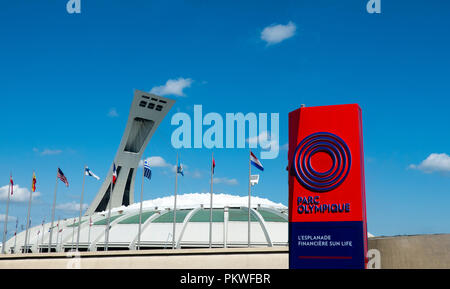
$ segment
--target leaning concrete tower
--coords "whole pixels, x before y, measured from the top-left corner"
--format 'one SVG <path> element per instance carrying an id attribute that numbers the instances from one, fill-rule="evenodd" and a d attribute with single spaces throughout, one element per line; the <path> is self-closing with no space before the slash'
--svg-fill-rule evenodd
<path id="1" fill-rule="evenodd" d="M 92 203 L 86 211 L 85 215 L 89 215 L 93 213 L 106 210 L 110 200 L 113 208 L 123 205 L 127 206 L 134 202 L 134 182 L 137 168 L 142 157 L 144 151 L 152 136 L 175 102 L 174 100 L 137 90 L 135 90 L 134 97 L 131 106 L 126 128 L 117 152 L 114 159 L 114 164 L 116 165 L 117 179 L 111 194 L 112 164 L 105 180 Z"/>

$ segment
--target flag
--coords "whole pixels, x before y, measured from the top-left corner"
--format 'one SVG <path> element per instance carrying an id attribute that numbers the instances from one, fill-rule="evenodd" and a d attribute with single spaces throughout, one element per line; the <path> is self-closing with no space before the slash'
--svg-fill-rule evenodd
<path id="1" fill-rule="evenodd" d="M 91 216 L 90 218 L 90 226 L 92 226 L 93 225 L 92 218 Z"/>
<path id="2" fill-rule="evenodd" d="M 212 162 L 212 172 L 214 175 L 215 165 L 215 161 L 213 157 Z"/>
<path id="3" fill-rule="evenodd" d="M 262 164 L 250 150 L 250 158 L 251 164 L 257 168 L 262 171 L 264 171 L 263 165 Z"/>
<path id="4" fill-rule="evenodd" d="M 10 191 L 11 195 L 13 195 L 13 187 L 14 185 L 12 175 L 10 175 L 10 179 L 11 193 Z"/>
<path id="5" fill-rule="evenodd" d="M 40 230 L 38 230 L 37 235 L 41 234 L 40 233 Z"/>
<path id="6" fill-rule="evenodd" d="M 144 163 L 144 176 L 150 180 L 151 179 L 151 175 L 152 173 L 149 165 L 147 160 L 145 160 Z"/>
<path id="7" fill-rule="evenodd" d="M 178 159 L 177 169 L 177 173 L 182 174 L 180 175 L 184 176 L 183 168 L 182 165 Z"/>
<path id="8" fill-rule="evenodd" d="M 33 172 L 32 187 L 32 192 L 35 192 L 36 190 L 36 177 L 34 172 Z"/>
<path id="9" fill-rule="evenodd" d="M 91 176 L 98 180 L 100 180 L 100 178 L 98 176 L 91 172 L 89 168 L 87 166 L 85 169 L 85 175 Z"/>
<path id="10" fill-rule="evenodd" d="M 258 184 L 259 180 L 259 175 L 251 175 L 250 178 L 250 182 L 251 186 L 253 186 L 257 184 Z"/>
<path id="11" fill-rule="evenodd" d="M 117 173 L 115 163 L 113 163 L 113 167 L 112 180 L 113 184 L 115 184 L 117 179 Z"/>
<path id="12" fill-rule="evenodd" d="M 60 180 L 66 184 L 66 188 L 67 186 L 68 188 L 69 184 L 66 177 L 65 176 L 60 168 L 58 168 L 57 176 Z"/>

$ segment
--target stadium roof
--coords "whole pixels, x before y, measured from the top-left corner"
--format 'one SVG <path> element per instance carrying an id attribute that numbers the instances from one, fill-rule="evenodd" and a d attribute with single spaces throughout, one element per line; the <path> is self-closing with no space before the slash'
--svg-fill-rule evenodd
<path id="1" fill-rule="evenodd" d="M 247 247 L 248 241 L 248 197 L 243 197 L 224 194 L 214 194 L 214 199 L 212 217 L 212 247 Z M 176 248 L 209 248 L 209 223 L 210 217 L 209 202 L 210 194 L 189 194 L 179 195 L 177 199 L 175 242 Z M 252 197 L 251 222 L 251 245 L 255 247 L 262 246 L 288 246 L 288 224 L 287 207 L 263 198 Z M 173 208 L 173 196 L 143 202 L 141 244 L 141 249 L 172 248 L 172 238 L 174 213 Z M 138 239 L 139 213 L 139 202 L 126 207 L 113 208 L 111 216 L 108 250 L 127 250 L 136 248 Z M 92 251 L 105 249 L 105 234 L 107 222 L 107 212 L 99 212 L 89 216 L 83 216 L 81 221 L 79 249 Z M 54 230 L 51 245 L 52 251 L 68 251 L 76 247 L 78 224 L 78 217 L 61 221 L 58 227 Z M 33 227 L 29 231 L 29 249 L 33 252 L 48 251 L 50 223 Z M 7 242 L 7 248 L 12 251 L 17 252 L 24 249 L 25 230 L 17 235 L 17 240 L 11 239 Z"/>

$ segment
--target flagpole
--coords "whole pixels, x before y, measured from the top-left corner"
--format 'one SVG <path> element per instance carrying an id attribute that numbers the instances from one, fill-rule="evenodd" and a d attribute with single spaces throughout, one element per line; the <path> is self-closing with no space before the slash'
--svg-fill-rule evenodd
<path id="1" fill-rule="evenodd" d="M 38 231 L 37 235 L 37 239 L 36 244 L 38 249 L 38 253 L 40 253 L 39 244 L 39 239 L 40 231 Z"/>
<path id="2" fill-rule="evenodd" d="M 59 233 L 60 228 L 59 227 L 60 221 L 60 217 L 58 217 L 57 228 L 57 232 L 56 247 L 56 251 L 58 251 L 57 248 L 58 250 L 59 239 L 59 235 L 60 231 Z"/>
<path id="3" fill-rule="evenodd" d="M 80 201 L 80 208 L 78 225 L 77 240 L 76 247 L 76 251 L 80 250 L 79 249 L 79 247 L 80 231 L 81 225 L 82 209 L 84 190 L 85 180 L 86 170 L 87 166 L 85 166 L 83 172 L 83 180 L 81 196 Z"/>
<path id="4" fill-rule="evenodd" d="M 179 164 L 178 163 L 178 151 L 177 154 L 177 160 L 176 164 L 177 164 L 175 180 L 175 185 L 174 202 L 174 211 L 173 226 L 172 243 L 172 249 L 175 249 L 175 234 L 176 216 L 176 210 L 177 192 L 177 184 L 178 168 Z"/>
<path id="5" fill-rule="evenodd" d="M 210 215 L 209 234 L 209 248 L 212 248 L 212 219 L 213 213 L 212 215 L 213 197 L 213 164 L 214 156 L 212 151 L 211 169 L 211 173 L 210 196 Z"/>
<path id="6" fill-rule="evenodd" d="M 141 189 L 140 202 L 139 219 L 138 236 L 137 249 L 140 250 L 141 229 L 142 217 L 142 210 L 143 204 L 142 206 L 143 198 L 143 194 L 144 178 L 145 166 L 145 162 L 144 160 L 142 175 Z"/>
<path id="7" fill-rule="evenodd" d="M 45 229 L 44 224 L 45 226 L 45 218 L 42 223 L 42 238 L 41 245 L 44 246 L 44 241 Z M 40 252 L 39 249 L 38 252 Z"/>
<path id="8" fill-rule="evenodd" d="M 30 192 L 30 194 L 28 208 L 27 218 L 26 225 L 26 229 L 24 245 L 25 249 L 24 247 L 25 252 L 27 252 L 27 246 L 28 236 L 29 222 L 31 206 L 32 197 L 33 189 L 33 183 L 34 177 L 33 177 L 32 184 Z M 33 176 L 34 176 L 34 170 L 33 172 Z"/>
<path id="9" fill-rule="evenodd" d="M 11 182 L 12 176 L 10 173 L 9 187 L 7 203 L 6 208 L 6 214 L 4 222 L 3 243 L 2 241 L 2 254 L 6 254 L 5 248 L 6 242 L 7 229 L 8 217 L 9 205 L 10 201 L 11 189 Z"/>
<path id="10" fill-rule="evenodd" d="M 14 252 L 16 255 L 17 251 L 16 253 L 17 238 L 17 234 L 18 222 L 18 217 L 16 220 L 15 238 L 14 245 Z"/>
<path id="11" fill-rule="evenodd" d="M 88 249 L 86 250 L 89 250 L 90 244 L 90 237 L 91 229 L 92 217 L 90 216 L 89 220 L 89 224 L 88 239 Z"/>
<path id="12" fill-rule="evenodd" d="M 112 201 L 113 185 L 113 174 L 112 177 L 110 187 L 110 194 L 109 203 L 107 223 L 105 241 L 105 246 L 104 250 L 107 251 L 108 251 L 109 235 L 110 218 L 111 214 Z"/>
<path id="13" fill-rule="evenodd" d="M 30 239 L 30 237 L 31 229 L 28 233 L 28 239 Z M 31 226 L 31 217 L 30 220 L 29 226 Z M 30 251 L 31 251 L 31 250 L 30 249 Z"/>
<path id="14" fill-rule="evenodd" d="M 250 213 L 251 207 L 251 162 L 250 153 L 249 155 L 249 174 L 248 193 L 248 246 L 250 249 L 250 242 L 251 224 L 251 211 Z M 250 152 L 251 154 L 251 151 Z"/>
<path id="15" fill-rule="evenodd" d="M 54 197 L 52 211 L 52 219 L 50 229 L 49 241 L 48 246 L 48 253 L 52 252 L 51 251 L 51 247 L 52 237 L 53 227 L 55 211 L 56 197 L 58 182 L 58 171 L 57 169 L 57 173 L 55 185 Z"/>
<path id="16" fill-rule="evenodd" d="M 72 231 L 72 238 L 71 247 L 71 251 L 73 251 L 74 243 L 74 238 L 75 224 L 76 220 L 74 217 L 72 228 L 73 228 Z"/>

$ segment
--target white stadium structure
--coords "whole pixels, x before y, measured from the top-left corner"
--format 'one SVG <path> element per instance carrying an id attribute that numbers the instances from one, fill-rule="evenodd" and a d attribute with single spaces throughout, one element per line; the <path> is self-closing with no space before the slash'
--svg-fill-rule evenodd
<path id="1" fill-rule="evenodd" d="M 224 194 L 214 194 L 214 200 L 212 226 L 212 248 L 232 248 L 248 246 L 248 197 L 243 197 Z M 177 196 L 177 203 L 175 241 L 175 248 L 209 248 L 209 234 L 210 214 L 209 205 L 210 193 L 201 194 L 186 194 Z M 288 224 L 287 207 L 259 197 L 252 197 L 251 222 L 251 247 L 288 246 Z M 173 244 L 172 232 L 173 228 L 173 206 L 174 196 L 143 201 L 142 226 L 140 249 L 171 249 Z M 132 250 L 137 248 L 139 217 L 139 202 L 126 207 L 122 206 L 112 209 L 110 231 L 109 235 L 108 250 Z M 83 216 L 81 220 L 79 251 L 100 251 L 105 249 L 105 236 L 107 220 L 107 211 L 93 213 L 91 216 Z M 52 237 L 51 251 L 61 252 L 68 251 L 76 248 L 78 225 L 78 216 L 70 219 L 62 220 L 56 226 Z M 28 250 L 34 253 L 48 251 L 50 223 L 30 228 L 29 233 Z M 6 242 L 9 253 L 24 251 L 25 230 Z"/>
<path id="2" fill-rule="evenodd" d="M 138 241 L 140 203 L 134 203 L 135 177 L 145 149 L 156 130 L 175 102 L 174 100 L 137 90 L 135 90 L 126 127 L 109 172 L 95 197 L 81 219 L 78 249 L 82 251 L 121 250 L 135 249 Z M 143 202 L 140 249 L 185 248 L 195 248 L 210 247 L 210 212 L 209 207 L 210 193 L 204 194 L 187 194 L 178 196 L 175 223 L 174 219 L 174 196 Z M 215 193 L 212 216 L 212 247 L 248 247 L 248 198 Z M 58 221 L 54 220 L 53 229 L 49 223 L 30 228 L 26 239 L 26 230 L 9 239 L 5 246 L 7 253 L 25 252 L 48 252 L 48 247 L 53 252 L 69 251 L 76 248 L 78 237 L 78 217 Z M 288 246 L 288 237 L 287 206 L 276 204 L 266 199 L 252 197 L 251 205 L 250 240 L 252 247 L 265 246 Z M 105 234 L 108 221 L 107 214 L 111 206 L 112 210 L 109 235 Z M 111 187 L 113 164 L 117 167 L 115 185 Z M 173 236 L 173 223 L 176 228 Z M 108 241 L 106 246 L 105 236 Z"/>

